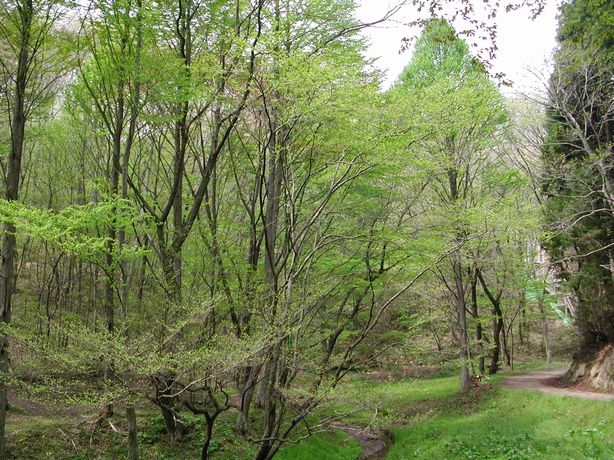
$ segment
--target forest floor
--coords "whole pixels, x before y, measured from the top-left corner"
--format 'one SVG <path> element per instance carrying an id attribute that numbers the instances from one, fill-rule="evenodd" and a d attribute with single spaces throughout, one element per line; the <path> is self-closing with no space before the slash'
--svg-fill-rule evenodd
<path id="1" fill-rule="evenodd" d="M 326 429 L 297 444 L 289 444 L 280 451 L 276 460 L 338 460 L 375 459 L 398 460 L 437 458 L 448 459 L 588 459 L 611 460 L 614 456 L 614 415 L 612 402 L 571 397 L 567 393 L 542 391 L 542 385 L 549 385 L 548 380 L 561 373 L 560 364 L 554 368 L 536 371 L 541 364 L 527 361 L 492 377 L 466 395 L 457 395 L 458 379 L 453 369 L 420 371 L 420 376 L 409 376 L 407 370 L 352 375 L 330 395 L 310 421 L 316 426 L 319 420 L 334 417 Z M 104 427 L 90 424 L 97 411 L 80 408 L 59 411 L 52 407 L 50 411 L 28 401 L 14 398 L 8 425 L 10 459 L 112 460 L 125 458 L 126 447 L 125 422 L 121 409 Z M 189 428 L 188 435 L 181 443 L 171 443 L 164 438 L 162 419 L 154 407 L 145 404 L 137 410 L 140 456 L 144 460 L 186 460 L 197 458 L 202 439 L 202 419 L 187 413 L 181 414 Z M 254 445 L 237 437 L 234 431 L 236 414 L 228 412 L 221 415 L 215 429 L 211 456 L 214 460 L 249 459 L 254 455 Z M 520 382 L 521 387 L 508 387 L 510 380 Z M 255 412 L 253 423 L 257 423 L 258 416 Z"/>

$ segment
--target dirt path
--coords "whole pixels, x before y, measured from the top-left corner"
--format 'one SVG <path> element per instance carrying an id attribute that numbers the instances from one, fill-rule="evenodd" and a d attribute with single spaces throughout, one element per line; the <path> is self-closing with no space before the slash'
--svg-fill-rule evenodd
<path id="1" fill-rule="evenodd" d="M 568 368 L 557 368 L 553 369 L 535 371 L 523 374 L 508 376 L 501 381 L 503 385 L 519 389 L 532 389 L 541 391 L 547 393 L 565 396 L 571 396 L 589 399 L 609 401 L 614 399 L 614 395 L 595 391 L 575 389 L 572 387 L 568 388 L 556 386 L 554 384 L 556 378 L 564 374 Z"/>

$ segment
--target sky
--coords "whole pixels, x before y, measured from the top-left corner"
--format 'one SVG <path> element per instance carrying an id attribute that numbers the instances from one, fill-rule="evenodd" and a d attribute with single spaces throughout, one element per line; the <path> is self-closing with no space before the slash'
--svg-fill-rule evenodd
<path id="1" fill-rule="evenodd" d="M 511 88 L 502 88 L 505 93 L 530 92 L 540 85 L 538 80 L 528 69 L 542 73 L 547 71 L 546 64 L 556 44 L 557 13 L 560 0 L 546 0 L 546 8 L 535 20 L 530 20 L 530 12 L 526 9 L 510 12 L 501 11 L 496 18 L 498 34 L 497 44 L 499 49 L 491 73 L 503 72 L 514 84 Z M 411 50 L 399 53 L 403 38 L 416 34 L 417 30 L 411 30 L 405 24 L 417 18 L 415 8 L 406 4 L 390 21 L 364 30 L 363 34 L 367 37 L 369 44 L 366 57 L 377 58 L 376 67 L 386 72 L 384 87 L 390 86 L 411 58 Z M 365 22 L 372 22 L 381 18 L 395 2 L 394 0 L 359 0 L 358 19 Z M 472 0 L 476 6 L 476 12 L 480 12 L 479 4 L 484 0 Z M 449 6 L 445 13 L 454 13 L 453 8 Z"/>

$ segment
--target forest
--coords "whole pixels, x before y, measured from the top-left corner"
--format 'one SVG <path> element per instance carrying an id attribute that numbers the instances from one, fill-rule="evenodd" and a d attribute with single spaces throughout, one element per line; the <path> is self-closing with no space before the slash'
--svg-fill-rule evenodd
<path id="1" fill-rule="evenodd" d="M 508 80 L 492 69 L 497 50 L 495 18 L 519 9 L 529 22 L 541 13 L 546 1 L 409 0 L 392 3 L 386 14 L 370 23 L 358 21 L 356 0 L 2 0 L 0 15 L 0 183 L 0 459 L 412 459 L 612 459 L 614 449 L 614 1 L 564 0 L 559 6 L 556 50 L 538 88 L 529 95 L 502 91 Z M 383 73 L 366 54 L 365 30 L 392 21 L 400 10 L 416 12 L 402 43 L 390 43 L 406 66 L 391 87 L 383 87 Z"/>

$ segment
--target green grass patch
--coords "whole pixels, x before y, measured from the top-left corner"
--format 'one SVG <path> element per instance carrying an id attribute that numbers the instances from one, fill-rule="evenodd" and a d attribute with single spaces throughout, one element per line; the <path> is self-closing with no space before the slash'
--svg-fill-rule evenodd
<path id="1" fill-rule="evenodd" d="M 281 460 L 311 460 L 318 459 L 353 460 L 357 458 L 361 451 L 361 446 L 354 438 L 339 430 L 334 431 L 318 433 L 306 439 L 298 444 L 290 444 L 282 448 L 275 458 Z"/>
<path id="2" fill-rule="evenodd" d="M 427 379 L 414 379 L 394 381 L 373 380 L 362 376 L 352 376 L 338 387 L 331 395 L 331 401 L 318 411 L 323 415 L 337 415 L 343 420 L 357 424 L 367 425 L 371 424 L 382 428 L 386 428 L 392 425 L 404 423 L 408 413 L 412 411 L 414 403 L 448 398 L 456 393 L 458 386 L 458 377 L 447 377 Z"/>
<path id="3" fill-rule="evenodd" d="M 579 398 L 557 396 L 529 390 L 519 390 L 503 387 L 498 387 L 487 392 L 482 400 L 473 407 L 456 409 L 451 412 L 424 419 L 417 417 L 414 423 L 393 429 L 395 442 L 385 459 L 400 460 L 418 458 L 473 459 L 614 459 L 614 404 L 610 402 L 584 400 Z"/>

